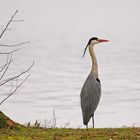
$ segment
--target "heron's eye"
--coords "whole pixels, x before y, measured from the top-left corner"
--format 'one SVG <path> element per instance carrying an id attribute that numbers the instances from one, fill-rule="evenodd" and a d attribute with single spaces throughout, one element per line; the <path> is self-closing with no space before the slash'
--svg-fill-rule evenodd
<path id="1" fill-rule="evenodd" d="M 100 83 L 100 81 L 97 77 L 96 80 L 96 81 Z"/>

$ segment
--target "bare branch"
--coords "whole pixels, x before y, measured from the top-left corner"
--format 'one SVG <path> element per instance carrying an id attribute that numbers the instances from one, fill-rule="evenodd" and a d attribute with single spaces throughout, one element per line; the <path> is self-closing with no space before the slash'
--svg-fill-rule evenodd
<path id="1" fill-rule="evenodd" d="M 11 96 L 17 91 L 28 78 L 31 74 L 30 74 L 17 86 L 12 92 L 12 88 L 9 90 L 11 91 L 8 96 L 1 101 L 0 104 L 1 105 Z"/>
<path id="2" fill-rule="evenodd" d="M 7 55 L 7 60 L 6 58 L 5 64 L 1 65 L 0 68 L 0 87 L 3 86 L 4 86 L 8 83 L 12 82 L 12 85 L 8 93 L 5 98 L 1 101 L 0 100 L 0 105 L 1 105 L 11 96 L 19 89 L 28 78 L 31 74 L 28 74 L 28 71 L 33 67 L 34 63 L 34 60 L 33 62 L 28 68 L 23 71 L 22 71 L 14 76 L 10 76 L 10 77 L 6 79 L 5 76 L 7 73 L 9 69 L 9 67 L 12 61 L 12 57 L 10 57 L 12 53 L 13 53 L 19 50 L 20 49 L 22 48 L 20 47 L 19 46 L 29 43 L 29 41 L 25 41 L 27 42 L 22 42 L 15 44 L 0 44 L 0 47 L 17 47 L 17 50 L 16 48 L 5 52 L 0 52 L 0 55 Z M 9 20 L 7 24 L 3 27 L 1 25 L 1 30 L 2 30 L 0 34 L 0 39 L 2 38 L 6 31 L 11 30 L 10 27 L 11 23 L 14 22 L 20 22 L 25 20 L 20 20 L 16 19 L 16 20 L 14 19 L 18 11 L 16 10 L 15 12 Z M 17 84 L 17 80 L 22 77 L 23 77 L 24 75 L 24 77 L 19 84 L 18 82 Z M 14 85 L 13 87 L 13 83 L 15 83 Z"/>
<path id="3" fill-rule="evenodd" d="M 13 21 L 13 19 L 17 13 L 18 12 L 17 9 L 9 21 L 6 25 L 1 34 L 0 33 L 0 37 L 1 39 L 3 35 L 12 21 Z"/>
<path id="4" fill-rule="evenodd" d="M 11 54 L 21 49 L 22 48 L 20 48 L 7 52 L 1 52 L 3 53 L 0 52 L 1 55 L 4 55 Z"/>
<path id="5" fill-rule="evenodd" d="M 25 41 L 27 42 L 22 42 L 18 44 L 0 44 L 0 46 L 5 47 L 15 47 L 20 46 L 24 44 L 30 43 L 30 41 Z"/>
<path id="6" fill-rule="evenodd" d="M 0 86 L 4 85 L 4 84 L 8 83 L 8 82 L 18 78 L 22 75 L 23 75 L 27 72 L 33 67 L 34 63 L 34 60 L 33 62 L 29 68 L 24 71 L 23 71 L 19 74 L 11 78 L 9 78 L 5 80 L 4 79 L 1 83 L 0 81 Z"/>
<path id="7" fill-rule="evenodd" d="M 9 61 L 9 55 L 7 55 L 7 59 L 5 64 L 2 66 L 0 66 L 0 70 L 1 68 L 0 72 L 2 72 L 7 65 Z"/>
<path id="8" fill-rule="evenodd" d="M 9 61 L 10 62 L 7 62 L 5 69 L 0 78 L 0 82 L 2 80 L 10 65 L 12 61 L 12 56 Z"/>

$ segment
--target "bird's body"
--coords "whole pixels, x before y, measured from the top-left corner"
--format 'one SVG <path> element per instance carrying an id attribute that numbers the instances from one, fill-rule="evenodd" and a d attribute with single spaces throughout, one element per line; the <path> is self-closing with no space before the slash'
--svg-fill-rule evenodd
<path id="1" fill-rule="evenodd" d="M 101 87 L 100 80 L 95 77 L 92 73 L 90 73 L 85 82 L 82 88 L 81 93 L 81 104 L 83 116 L 83 122 L 86 126 L 87 125 L 91 117 L 94 117 L 94 113 L 98 105 L 101 95 Z"/>
<path id="2" fill-rule="evenodd" d="M 91 58 L 92 62 L 92 66 L 91 71 L 84 84 L 82 88 L 80 96 L 81 98 L 81 104 L 83 119 L 83 124 L 87 126 L 90 119 L 92 116 L 93 126 L 94 129 L 94 114 L 97 107 L 99 103 L 101 95 L 101 85 L 100 81 L 98 77 L 98 66 L 95 53 L 94 50 L 94 45 L 101 42 L 106 42 L 109 40 L 103 40 L 95 37 L 90 39 L 85 49 L 84 54 L 85 54 L 87 47 L 89 47 L 89 51 Z"/>

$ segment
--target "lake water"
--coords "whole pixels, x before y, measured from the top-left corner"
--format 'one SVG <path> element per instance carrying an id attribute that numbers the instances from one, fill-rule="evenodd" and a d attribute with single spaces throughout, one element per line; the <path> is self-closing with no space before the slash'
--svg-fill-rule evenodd
<path id="1" fill-rule="evenodd" d="M 14 120 L 21 123 L 34 122 L 37 120 L 44 122 L 46 119 L 50 121 L 53 117 L 53 110 L 55 109 L 56 122 L 58 127 L 64 127 L 68 123 L 69 123 L 68 127 L 84 127 L 82 123 L 82 117 L 80 105 L 80 97 L 79 97 L 82 86 L 91 69 L 91 61 L 88 52 L 84 58 L 82 58 L 82 51 L 90 38 L 94 36 L 110 40 L 110 42 L 97 45 L 95 49 L 99 67 L 99 75 L 102 85 L 102 96 L 98 107 L 95 114 L 95 127 L 108 127 L 133 126 L 140 126 L 140 71 L 140 29 L 138 28 L 140 24 L 140 10 L 139 6 L 140 2 L 136 0 L 129 0 L 119 1 L 107 0 L 109 1 L 101 0 L 73 1 L 75 0 L 68 1 L 60 0 L 59 2 L 55 0 L 29 1 L 25 0 L 20 2 L 17 0 L 10 1 L 6 0 L 2 0 L 2 4 L 0 6 L 0 24 L 4 26 L 4 25 L 17 8 L 19 11 L 15 19 L 24 19 L 24 22 L 12 23 L 10 27 L 12 30 L 6 32 L 6 33 L 0 41 L 0 43 L 10 44 L 30 40 L 29 44 L 23 45 L 22 49 L 13 55 L 13 62 L 7 74 L 8 75 L 14 75 L 25 69 L 35 60 L 35 64 L 31 71 L 32 75 L 20 89 L 0 107 L 2 111 Z M 2 100 L 8 92 L 11 85 L 7 85 L 6 87 L 2 87 L 0 93 L 0 99 Z M 3 52 L 8 50 L 11 48 L 1 48 L 0 51 Z M 4 56 L 0 56 L 1 61 L 0 64 L 4 63 Z"/>

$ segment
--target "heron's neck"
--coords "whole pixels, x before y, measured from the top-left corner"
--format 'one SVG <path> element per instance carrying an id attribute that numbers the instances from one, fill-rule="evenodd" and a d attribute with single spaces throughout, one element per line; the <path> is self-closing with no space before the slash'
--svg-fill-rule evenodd
<path id="1" fill-rule="evenodd" d="M 92 61 L 92 65 L 91 74 L 93 74 L 97 79 L 98 77 L 98 66 L 96 56 L 94 50 L 94 46 L 89 46 L 89 51 Z"/>

